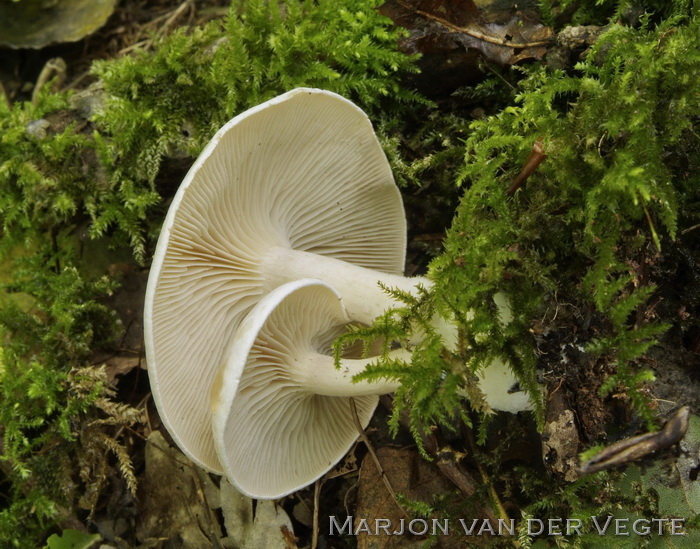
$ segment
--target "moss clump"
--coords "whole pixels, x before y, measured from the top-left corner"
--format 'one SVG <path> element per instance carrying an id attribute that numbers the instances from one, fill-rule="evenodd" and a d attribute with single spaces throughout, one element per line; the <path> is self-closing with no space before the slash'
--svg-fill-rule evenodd
<path id="1" fill-rule="evenodd" d="M 678 153 L 695 159 L 700 152 L 697 131 L 700 102 L 698 41 L 700 22 L 697 18 L 672 18 L 653 28 L 611 27 L 571 75 L 536 67 L 522 80 L 515 104 L 495 116 L 472 125 L 464 166 L 458 180 L 468 187 L 445 243 L 446 253 L 432 265 L 436 294 L 445 299 L 441 310 L 474 310 L 474 318 L 466 323 L 467 333 L 489 333 L 486 351 L 509 358 L 516 367 L 523 359 L 534 365 L 536 354 L 532 334 L 534 318 L 548 317 L 561 303 L 574 303 L 584 317 L 587 313 L 598 317 L 598 332 L 578 341 L 615 368 L 612 379 L 629 388 L 637 386 L 631 364 L 643 355 L 666 326 L 642 314 L 658 283 L 651 271 L 664 247 L 672 246 L 678 230 L 680 202 L 687 209 L 698 203 L 697 174 L 688 172 L 679 162 Z M 534 141 L 542 139 L 548 157 L 523 188 L 510 198 L 505 191 L 516 176 Z M 497 289 L 507 294 L 516 316 L 507 333 L 493 323 L 493 308 L 484 305 Z M 649 410 L 629 391 L 637 412 L 651 420 Z M 524 386 L 535 390 L 531 374 L 522 378 Z M 470 340 L 473 349 L 483 344 Z M 607 380 L 608 389 L 616 384 Z"/>
<path id="2" fill-rule="evenodd" d="M 30 240 L 38 235 L 52 234 L 76 215 L 80 204 L 90 204 L 94 198 L 94 189 L 85 173 L 81 172 L 80 156 L 90 145 L 90 139 L 75 132 L 75 126 L 71 124 L 59 131 L 49 131 L 50 122 L 43 117 L 68 107 L 67 94 L 41 93 L 36 104 L 25 102 L 11 106 L 5 100 L 0 101 L 0 203 L 2 218 L 2 237 L 0 250 L 7 252 L 12 246 Z"/>
<path id="3" fill-rule="evenodd" d="M 0 208 L 4 228 L 2 243 L 6 249 L 15 243 L 85 221 L 92 237 L 108 233 L 129 243 L 139 260 L 145 260 L 147 223 L 163 194 L 167 195 L 172 189 L 157 189 L 156 182 L 164 157 L 175 162 L 194 157 L 219 127 L 235 114 L 290 89 L 301 86 L 319 87 L 335 91 L 369 108 L 395 109 L 403 104 L 418 101 L 420 96 L 400 86 L 398 74 L 415 70 L 410 59 L 395 49 L 400 30 L 393 29 L 389 20 L 375 12 L 376 1 L 360 0 L 280 3 L 254 0 L 235 4 L 225 20 L 212 22 L 200 29 L 178 30 L 158 43 L 153 51 L 136 53 L 121 59 L 98 62 L 92 71 L 101 81 L 101 91 L 92 90 L 93 102 L 100 103 L 90 121 L 68 114 L 69 94 L 42 93 L 36 105 L 25 101 L 12 106 L 0 100 Z"/>
<path id="4" fill-rule="evenodd" d="M 98 124 L 110 136 L 108 147 L 113 186 L 151 190 L 164 158 L 194 157 L 218 128 L 236 114 L 288 90 L 302 86 L 329 89 L 356 101 L 364 107 L 377 109 L 380 105 L 389 110 L 418 100 L 420 96 L 400 86 L 398 74 L 415 70 L 410 58 L 396 51 L 396 42 L 402 31 L 391 27 L 391 21 L 375 12 L 376 2 L 372 0 L 267 2 L 263 0 L 251 0 L 235 5 L 224 22 L 216 21 L 190 32 L 176 31 L 161 43 L 155 52 L 146 52 L 125 58 L 96 64 L 94 71 L 104 84 L 108 95 L 105 111 L 97 117 Z M 94 226 L 97 233 L 102 232 L 110 225 L 108 217 Z M 133 242 L 140 257 L 143 253 L 142 241 Z"/>
<path id="5" fill-rule="evenodd" d="M 456 361 L 474 372 L 494 358 L 506 359 L 518 374 L 524 387 L 538 401 L 540 392 L 536 378 L 538 336 L 572 322 L 582 324 L 595 318 L 596 327 L 577 341 L 613 368 L 604 390 L 619 385 L 632 388 L 649 377 L 645 373 L 637 380 L 634 365 L 667 326 L 652 315 L 643 315 L 659 280 L 653 266 L 662 262 L 661 250 L 675 246 L 680 221 L 687 228 L 697 223 L 698 173 L 686 167 L 697 165 L 700 56 L 698 46 L 700 21 L 679 7 L 679 14 L 653 26 L 647 19 L 639 29 L 614 24 L 570 74 L 540 66 L 524 69 L 511 105 L 492 116 L 471 123 L 464 148 L 464 162 L 454 175 L 454 182 L 466 189 L 444 243 L 444 253 L 434 260 L 429 270 L 436 286 L 424 295 L 422 308 L 403 295 L 408 306 L 399 312 L 404 337 L 416 327 L 424 329 L 434 309 L 449 317 L 454 315 L 463 327 L 463 351 Z M 418 394 L 441 394 L 454 367 L 428 347 L 414 355 L 424 367 L 390 372 L 403 380 L 407 405 L 418 418 L 427 414 L 410 407 L 422 400 Z M 543 142 L 547 158 L 513 197 L 507 193 L 536 141 Z M 507 296 L 514 318 L 506 327 L 499 320 L 493 297 L 498 291 Z M 577 312 L 557 324 L 555 311 L 570 303 Z M 635 410 L 651 421 L 650 409 L 630 391 Z M 451 390 L 465 390 L 459 382 Z M 403 333 L 393 325 L 387 329 Z"/>
<path id="6" fill-rule="evenodd" d="M 75 466 L 81 462 L 80 452 L 87 450 L 77 444 L 82 423 L 98 417 L 94 404 L 107 396 L 106 380 L 88 370 L 79 371 L 78 367 L 87 364 L 91 351 L 113 338 L 116 331 L 114 314 L 95 300 L 112 291 L 113 284 L 105 278 L 92 282 L 86 281 L 66 258 L 57 266 L 56 259 L 48 247 L 18 261 L 14 282 L 5 287 L 7 295 L 0 310 L 0 326 L 3 342 L 0 348 L 0 423 L 2 427 L 2 450 L 0 469 L 11 486 L 9 506 L 0 510 L 0 544 L 9 547 L 29 547 L 37 529 L 51 523 L 51 519 L 69 508 L 80 482 Z M 21 301 L 12 298 L 18 293 L 24 297 Z"/>

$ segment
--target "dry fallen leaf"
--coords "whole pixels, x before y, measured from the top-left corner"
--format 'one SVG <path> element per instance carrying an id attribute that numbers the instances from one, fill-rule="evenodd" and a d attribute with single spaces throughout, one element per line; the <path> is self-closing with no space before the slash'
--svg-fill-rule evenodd
<path id="1" fill-rule="evenodd" d="M 499 2 L 475 2 L 471 0 L 388 0 L 378 9 L 381 13 L 392 19 L 395 24 L 408 29 L 410 35 L 400 41 L 400 48 L 408 54 L 422 53 L 421 68 L 426 75 L 426 81 L 436 88 L 452 88 L 476 80 L 475 73 L 482 74 L 479 65 L 482 59 L 502 65 L 512 65 L 527 60 L 541 60 L 554 43 L 554 30 L 537 21 L 534 14 L 520 12 L 514 2 L 504 11 Z"/>
<path id="2" fill-rule="evenodd" d="M 284 510 L 273 501 L 269 500 L 258 500 L 253 510 L 253 499 L 242 494 L 223 477 L 221 484 L 221 508 L 229 540 L 223 540 L 228 547 L 227 541 L 231 541 L 233 546 L 239 549 L 256 549 L 260 548 L 277 549 L 287 549 L 294 546 L 293 528 L 290 519 Z"/>
<path id="3" fill-rule="evenodd" d="M 454 490 L 454 486 L 438 472 L 435 466 L 425 461 L 415 450 L 384 447 L 376 451 L 377 455 L 385 474 L 396 493 L 415 501 L 431 502 L 436 494 L 446 494 Z M 387 490 L 373 460 L 368 456 L 363 462 L 359 481 L 357 506 L 354 514 L 355 522 L 353 528 L 357 528 L 359 520 L 366 519 L 368 525 L 374 529 L 375 519 L 388 519 L 392 525 L 390 532 L 399 527 L 401 518 L 408 520 Z M 425 541 L 424 537 L 412 535 L 389 535 L 380 530 L 377 535 L 360 532 L 356 538 L 358 549 L 420 548 Z M 463 547 L 456 536 L 441 536 L 435 546 L 445 549 Z"/>
<path id="4" fill-rule="evenodd" d="M 144 543 L 155 539 L 168 540 L 170 547 L 185 547 L 189 549 L 210 549 L 216 546 L 213 540 L 221 538 L 221 530 L 211 510 L 218 502 L 208 500 L 216 491 L 208 475 L 200 470 L 185 458 L 180 451 L 170 446 L 160 432 L 154 431 L 147 439 L 145 460 L 146 468 L 139 492 L 139 496 L 142 502 L 137 530 L 138 539 Z"/>

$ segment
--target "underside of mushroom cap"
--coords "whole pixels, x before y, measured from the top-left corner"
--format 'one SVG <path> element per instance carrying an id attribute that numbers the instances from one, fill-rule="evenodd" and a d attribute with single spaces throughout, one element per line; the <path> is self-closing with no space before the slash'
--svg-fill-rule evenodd
<path id="1" fill-rule="evenodd" d="M 265 297 L 244 320 L 227 354 L 212 392 L 212 418 L 213 436 L 225 476 L 242 492 L 257 499 L 275 499 L 309 485 L 328 471 L 344 456 L 358 437 L 349 397 L 317 395 L 313 391 L 313 376 L 304 375 L 306 359 L 315 354 L 330 354 L 331 341 L 344 330 L 348 321 L 338 295 L 325 283 L 308 279 L 282 285 Z M 354 396 L 358 419 L 363 427 L 367 426 L 378 401 L 377 395 Z"/>
<path id="2" fill-rule="evenodd" d="M 258 262 L 264 250 L 274 245 L 324 255 L 390 274 L 403 273 L 406 232 L 402 201 L 387 161 L 365 114 L 349 101 L 333 93 L 312 89 L 296 89 L 243 113 L 226 124 L 212 139 L 190 170 L 173 201 L 160 236 L 150 274 L 145 303 L 145 343 L 152 393 L 164 424 L 180 448 L 196 463 L 216 473 L 221 471 L 211 436 L 209 412 L 209 392 L 225 348 L 245 315 L 266 293 Z"/>

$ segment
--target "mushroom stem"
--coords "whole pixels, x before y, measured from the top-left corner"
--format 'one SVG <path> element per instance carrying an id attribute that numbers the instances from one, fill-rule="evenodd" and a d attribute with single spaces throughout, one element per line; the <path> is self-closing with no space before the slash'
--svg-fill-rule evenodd
<path id="1" fill-rule="evenodd" d="M 274 247 L 264 257 L 261 263 L 262 277 L 266 282 L 263 293 L 267 293 L 273 289 L 285 283 L 306 278 L 320 279 L 341 293 L 347 314 L 352 320 L 370 325 L 378 317 L 389 309 L 396 306 L 397 302 L 383 290 L 382 286 L 394 288 L 413 295 L 417 294 L 419 284 L 428 289 L 432 284 L 426 277 L 407 277 L 389 274 L 355 265 L 348 262 L 318 253 L 311 253 L 283 247 Z M 455 348 L 457 338 L 457 326 L 437 317 L 434 321 L 434 328 L 444 337 L 447 348 Z"/>
<path id="2" fill-rule="evenodd" d="M 351 320 L 371 324 L 379 315 L 398 304 L 382 288 L 379 284 L 415 295 L 419 285 L 429 288 L 432 284 L 426 277 L 406 277 L 389 274 L 363 267 L 325 255 L 296 250 L 284 247 L 273 247 L 261 260 L 262 278 L 267 281 L 262 293 L 268 293 L 275 288 L 291 281 L 309 278 L 321 280 L 338 291 L 342 296 L 346 313 Z M 508 365 L 499 361 L 495 361 L 478 373 L 480 384 L 489 405 L 493 409 L 514 412 L 533 409 L 528 396 L 525 392 L 510 393 L 516 387 L 517 379 Z M 446 347 L 453 350 L 457 348 L 458 328 L 454 322 L 436 316 L 433 320 L 433 328 L 442 336 Z M 499 318 L 505 325 L 512 320 L 512 313 L 505 297 L 497 293 L 494 300 L 499 311 Z M 327 372 L 329 368 L 319 368 L 318 371 Z M 384 394 L 379 390 L 373 394 Z"/>
<path id="3" fill-rule="evenodd" d="M 340 368 L 336 368 L 332 357 L 318 353 L 312 353 L 295 362 L 294 367 L 301 366 L 295 373 L 299 376 L 299 384 L 308 387 L 311 392 L 321 395 L 340 397 L 352 397 L 372 395 L 380 395 L 394 392 L 401 384 L 397 381 L 384 380 L 371 382 L 365 381 L 353 382 L 351 378 L 364 371 L 366 367 L 376 361 L 376 357 L 363 359 L 341 359 Z M 411 353 L 404 349 L 398 349 L 389 353 L 389 358 L 410 363 Z"/>

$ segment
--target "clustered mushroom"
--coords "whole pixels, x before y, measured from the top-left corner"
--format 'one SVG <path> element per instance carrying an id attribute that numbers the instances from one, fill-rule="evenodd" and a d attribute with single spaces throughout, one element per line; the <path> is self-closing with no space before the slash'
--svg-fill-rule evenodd
<path id="1" fill-rule="evenodd" d="M 212 415 L 213 437 L 223 470 L 228 479 L 244 493 L 257 498 L 277 498 L 302 488 L 328 471 L 347 452 L 358 436 L 349 399 L 354 398 L 358 419 L 363 426 L 369 422 L 380 395 L 394 391 L 399 383 L 388 381 L 373 383 L 352 381 L 353 376 L 363 371 L 371 359 L 343 359 L 338 370 L 329 351 L 333 341 L 350 321 L 345 312 L 340 295 L 330 286 L 316 279 L 303 279 L 281 285 L 263 298 L 241 323 L 212 389 Z M 392 359 L 410 362 L 410 353 L 403 348 L 390 352 Z"/>
<path id="2" fill-rule="evenodd" d="M 362 426 L 368 424 L 379 395 L 396 389 L 395 382 L 350 384 L 351 376 L 363 369 L 367 361 L 344 360 L 340 371 L 336 370 L 326 346 L 349 321 L 369 324 L 394 304 L 378 283 L 415 294 L 418 285 L 430 286 L 428 279 L 402 277 L 406 245 L 406 224 L 401 198 L 385 156 L 366 115 L 350 101 L 328 91 L 300 87 L 238 115 L 218 131 L 187 174 L 170 207 L 157 246 L 147 288 L 144 316 L 146 353 L 153 396 L 166 429 L 186 455 L 201 467 L 226 476 L 245 493 L 258 498 L 275 498 L 312 483 L 340 460 L 358 435 L 349 418 L 348 397 L 355 397 Z M 482 372 L 482 387 L 492 408 L 515 411 L 531 407 L 525 393 L 508 394 L 516 380 L 507 365 L 495 363 Z M 454 326 L 443 323 L 437 327 L 449 345 L 456 338 Z M 397 357 L 409 362 L 407 351 L 397 351 Z"/>

